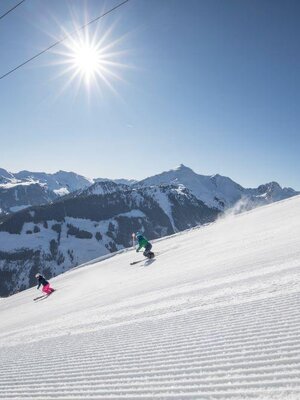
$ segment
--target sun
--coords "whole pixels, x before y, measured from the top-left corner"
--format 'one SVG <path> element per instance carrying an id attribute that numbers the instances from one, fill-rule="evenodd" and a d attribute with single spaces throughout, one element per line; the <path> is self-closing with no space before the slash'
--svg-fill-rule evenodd
<path id="1" fill-rule="evenodd" d="M 105 70 L 104 65 L 101 64 L 102 59 L 101 56 L 101 50 L 89 43 L 80 43 L 74 46 L 73 53 L 70 54 L 70 63 L 73 63 L 73 67 L 77 74 L 81 75 L 81 76 L 85 81 L 87 85 L 98 75 Z"/>
<path id="2" fill-rule="evenodd" d="M 100 33 L 97 29 L 92 36 L 87 29 L 76 36 L 70 36 L 67 41 L 63 44 L 63 48 L 55 54 L 59 55 L 59 59 L 55 64 L 60 64 L 61 68 L 59 76 L 67 76 L 67 80 L 61 91 L 64 91 L 67 87 L 77 85 L 77 92 L 83 86 L 90 92 L 95 89 L 97 89 L 102 92 L 107 88 L 116 94 L 118 94 L 115 88 L 116 81 L 124 81 L 122 74 L 122 69 L 129 67 L 123 62 L 126 51 L 120 48 L 123 38 L 117 38 L 112 41 L 112 28 Z"/>
<path id="3" fill-rule="evenodd" d="M 77 67 L 80 72 L 87 76 L 91 76 L 90 75 L 95 73 L 100 66 L 100 55 L 97 50 L 97 49 L 87 45 L 78 48 L 74 55 L 74 61 L 75 67 Z"/>

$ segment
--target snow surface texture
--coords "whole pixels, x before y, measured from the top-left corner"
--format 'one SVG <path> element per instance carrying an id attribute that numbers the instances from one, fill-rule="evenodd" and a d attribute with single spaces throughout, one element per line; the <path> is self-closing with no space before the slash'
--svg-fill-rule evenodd
<path id="1" fill-rule="evenodd" d="M 142 260 L 143 256 L 130 250 L 101 261 L 74 269 L 50 281 L 57 291 L 47 299 L 32 302 L 39 292 L 33 288 L 0 301 L 0 399 L 85 399 L 223 399 L 300 400 L 300 278 L 299 274 L 300 260 L 300 195 L 284 201 L 220 220 L 213 224 L 155 242 L 153 248 L 157 255 L 157 259 L 141 262 L 131 266 L 129 262 Z"/>

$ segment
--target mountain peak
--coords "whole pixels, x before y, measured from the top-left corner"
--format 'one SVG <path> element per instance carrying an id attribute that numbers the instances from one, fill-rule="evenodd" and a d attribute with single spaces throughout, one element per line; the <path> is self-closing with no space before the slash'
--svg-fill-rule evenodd
<path id="1" fill-rule="evenodd" d="M 183 164 L 181 164 L 174 169 L 176 171 L 180 171 L 195 172 L 190 168 L 188 167 Z"/>
<path id="2" fill-rule="evenodd" d="M 281 186 L 277 183 L 277 182 L 274 181 L 270 182 L 263 184 L 258 187 L 258 191 L 261 192 L 271 192 L 275 190 L 282 190 Z"/>
<path id="3" fill-rule="evenodd" d="M 9 172 L 6 170 L 2 168 L 0 168 L 0 177 L 6 178 L 10 178 L 14 176 Z"/>

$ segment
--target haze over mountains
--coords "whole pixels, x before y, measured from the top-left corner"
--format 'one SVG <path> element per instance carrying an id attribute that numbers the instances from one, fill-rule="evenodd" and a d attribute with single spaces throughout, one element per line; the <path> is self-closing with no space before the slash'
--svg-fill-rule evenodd
<path id="1" fill-rule="evenodd" d="M 252 189 L 244 188 L 229 178 L 218 175 L 206 176 L 197 174 L 183 164 L 177 168 L 138 182 L 100 179 L 91 180 L 76 174 L 60 171 L 55 174 L 23 172 L 12 174 L 4 170 L 0 170 L 0 207 L 4 211 L 0 220 L 0 296 L 5 296 L 33 285 L 35 281 L 34 276 L 37 272 L 43 272 L 49 277 L 54 276 L 94 258 L 132 246 L 132 232 L 141 231 L 150 239 L 155 239 L 216 220 L 221 213 L 233 210 L 239 212 L 293 196 L 299 193 L 290 188 L 282 188 L 275 181 Z"/>

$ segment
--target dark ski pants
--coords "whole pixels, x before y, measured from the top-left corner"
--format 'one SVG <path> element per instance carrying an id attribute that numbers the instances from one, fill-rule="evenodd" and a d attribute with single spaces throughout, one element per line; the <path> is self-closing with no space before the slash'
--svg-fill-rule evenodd
<path id="1" fill-rule="evenodd" d="M 151 251 L 152 245 L 149 243 L 148 243 L 145 248 L 145 251 L 143 253 L 144 256 L 149 258 L 149 252 Z"/>

